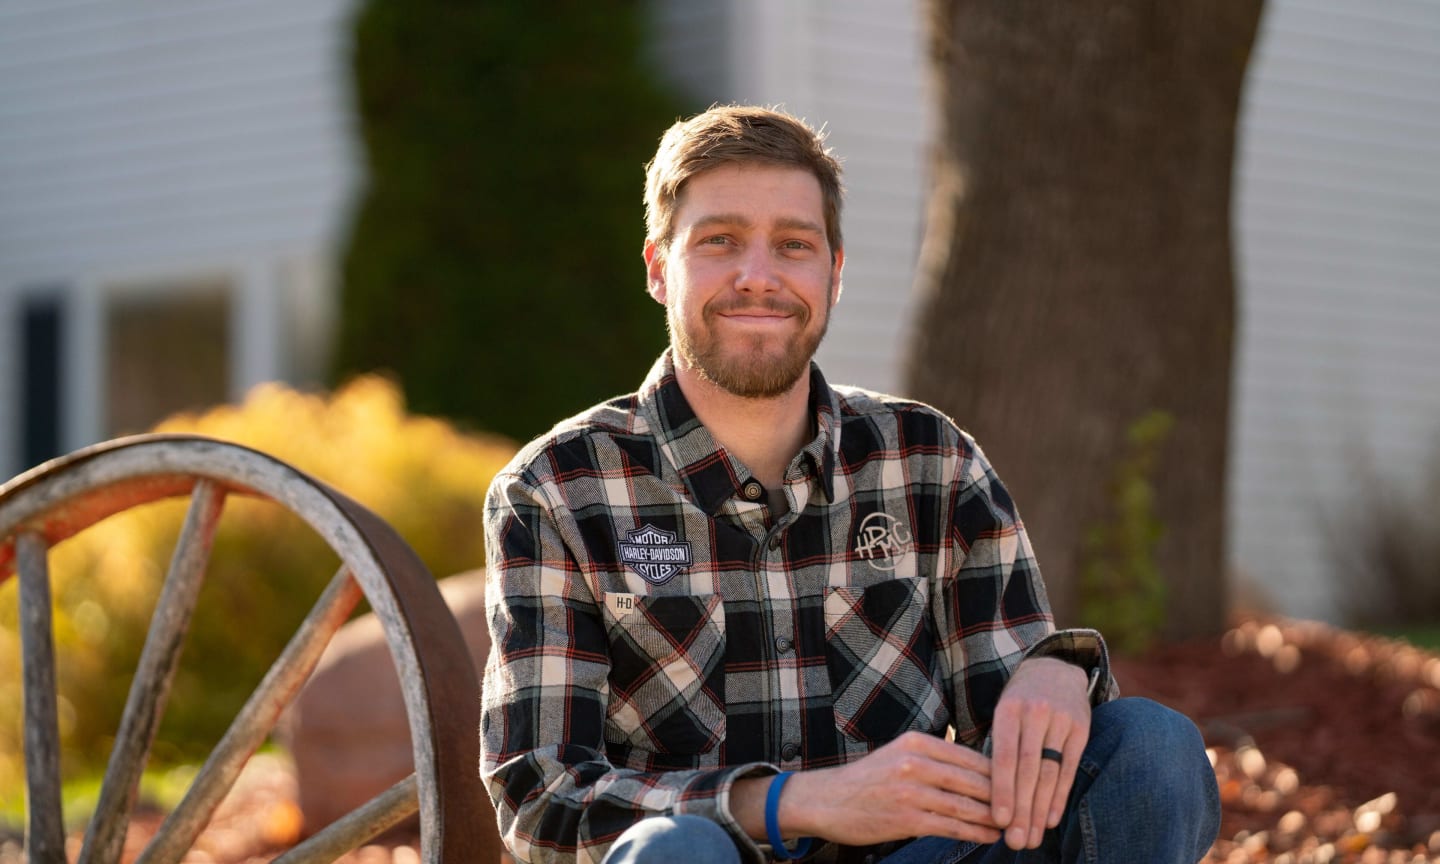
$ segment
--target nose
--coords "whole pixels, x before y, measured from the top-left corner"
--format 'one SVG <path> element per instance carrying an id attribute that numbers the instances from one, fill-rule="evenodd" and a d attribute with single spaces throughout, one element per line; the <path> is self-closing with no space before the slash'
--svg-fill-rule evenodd
<path id="1" fill-rule="evenodd" d="M 751 293 L 764 293 L 778 290 L 779 286 L 773 261 L 769 250 L 764 243 L 755 243 L 747 246 L 738 259 L 738 269 L 735 280 L 736 291 Z"/>

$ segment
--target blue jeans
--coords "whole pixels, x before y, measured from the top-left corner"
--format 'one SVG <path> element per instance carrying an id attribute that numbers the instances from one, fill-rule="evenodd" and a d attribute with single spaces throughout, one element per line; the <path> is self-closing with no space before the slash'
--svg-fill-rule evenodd
<path id="1" fill-rule="evenodd" d="M 1218 834 L 1220 813 L 1217 785 L 1198 730 L 1187 717 L 1149 700 L 1129 697 L 1104 704 L 1094 711 L 1090 736 L 1063 817 L 1058 827 L 1046 831 L 1040 849 L 1012 851 L 1002 843 L 987 846 L 935 837 L 918 838 L 881 860 L 880 864 L 1028 864 L 1060 862 L 1067 864 L 1193 864 L 1203 858 Z"/>
<path id="2" fill-rule="evenodd" d="M 936 837 L 919 837 L 882 859 L 879 864 L 1129 864 L 1193 864 L 1203 858 L 1218 832 L 1220 811 L 1216 781 L 1197 728 L 1187 717 L 1149 700 L 1129 697 L 1105 704 L 1094 710 L 1090 735 L 1063 818 L 1056 828 L 1047 831 L 1040 849 L 1014 852 L 1002 843 L 988 846 Z M 740 864 L 740 855 L 726 832 L 717 824 L 699 816 L 681 815 L 646 819 L 627 830 L 611 848 L 604 864 L 645 864 L 649 862 L 684 862 L 688 864 Z"/>
<path id="3" fill-rule="evenodd" d="M 646 818 L 626 830 L 611 847 L 602 864 L 667 864 L 672 861 L 687 864 L 741 864 L 739 851 L 727 832 L 718 823 L 701 816 L 683 814 L 674 816 Z"/>

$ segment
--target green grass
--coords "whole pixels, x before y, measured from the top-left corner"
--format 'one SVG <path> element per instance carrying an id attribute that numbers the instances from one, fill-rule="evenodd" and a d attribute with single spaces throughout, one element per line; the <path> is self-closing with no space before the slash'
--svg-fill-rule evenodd
<path id="1" fill-rule="evenodd" d="M 1434 625 L 1414 625 L 1406 627 L 1390 628 L 1383 628 L 1376 631 L 1380 635 L 1394 639 L 1402 639 L 1417 647 L 1433 651 L 1440 651 L 1440 624 Z"/>
<path id="2" fill-rule="evenodd" d="M 176 807 L 189 789 L 200 768 L 199 764 L 180 764 L 167 766 L 146 767 L 141 777 L 139 800 L 144 805 L 168 812 Z M 75 831 L 83 828 L 89 821 L 98 802 L 103 776 L 103 769 L 66 781 L 62 784 L 62 804 L 67 831 Z M 25 792 L 23 788 L 0 790 L 0 833 L 7 829 L 20 833 L 25 825 Z M 256 752 L 286 755 L 286 751 L 273 741 L 266 741 Z"/>
<path id="3" fill-rule="evenodd" d="M 169 812 L 183 797 L 198 770 L 198 766 L 182 765 L 170 768 L 148 769 L 142 774 L 139 801 Z M 62 787 L 62 804 L 67 830 L 79 830 L 88 822 L 98 802 L 103 774 L 97 774 L 65 782 Z M 0 795 L 0 827 L 9 827 L 21 831 L 25 823 L 25 793 L 21 788 Z"/>

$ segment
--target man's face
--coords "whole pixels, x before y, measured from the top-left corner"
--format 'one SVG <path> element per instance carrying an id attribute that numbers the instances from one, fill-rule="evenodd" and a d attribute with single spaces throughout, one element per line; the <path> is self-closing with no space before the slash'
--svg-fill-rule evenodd
<path id="1" fill-rule="evenodd" d="M 839 293 L 844 250 L 831 250 L 827 244 L 819 182 L 805 169 L 765 165 L 725 165 L 689 178 L 677 201 L 671 241 L 663 256 L 652 241 L 644 247 L 650 294 L 667 307 L 667 319 L 677 364 L 734 395 L 751 398 L 776 397 L 788 391 L 803 375 L 826 330 L 831 308 Z"/>

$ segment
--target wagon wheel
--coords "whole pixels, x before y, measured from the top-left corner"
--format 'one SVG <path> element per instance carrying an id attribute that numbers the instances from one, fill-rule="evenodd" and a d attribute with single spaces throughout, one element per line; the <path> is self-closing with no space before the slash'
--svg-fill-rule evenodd
<path id="1" fill-rule="evenodd" d="M 338 572 L 211 754 L 184 797 L 137 861 L 149 864 L 182 860 L 249 759 L 316 665 L 323 649 L 364 594 L 378 616 L 400 679 L 410 730 L 415 769 L 411 776 L 277 858 L 276 863 L 331 862 L 419 810 L 422 858 L 426 863 L 498 861 L 501 847 L 478 775 L 479 685 L 460 631 L 425 566 L 387 524 L 360 505 L 284 463 L 249 448 L 195 436 L 146 435 L 100 444 L 38 467 L 0 487 L 0 583 L 19 570 L 25 710 L 24 735 L 27 794 L 26 847 L 31 864 L 66 862 L 60 798 L 59 743 L 48 561 L 48 549 L 107 516 L 150 501 L 189 494 L 190 505 L 150 627 L 79 861 L 83 864 L 118 863 L 143 767 L 163 710 L 227 494 L 267 498 L 303 519 L 341 558 Z"/>

